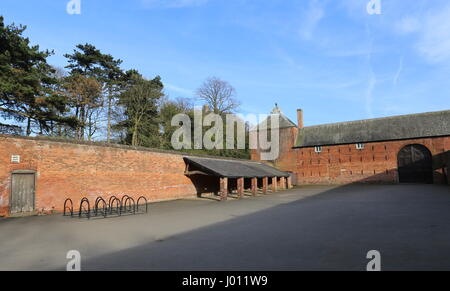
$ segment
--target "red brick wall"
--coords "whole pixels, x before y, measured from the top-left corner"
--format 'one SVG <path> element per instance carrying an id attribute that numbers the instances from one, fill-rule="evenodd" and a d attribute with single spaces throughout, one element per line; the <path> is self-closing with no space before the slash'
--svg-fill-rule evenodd
<path id="1" fill-rule="evenodd" d="M 77 205 L 82 197 L 87 197 L 93 202 L 97 196 L 109 197 L 111 195 L 128 195 L 136 198 L 142 195 L 153 201 L 196 196 L 197 190 L 192 180 L 184 175 L 185 165 L 181 155 L 166 153 L 110 147 L 95 145 L 88 145 L 36 139 L 16 138 L 0 136 L 0 215 L 7 215 L 9 211 L 9 202 L 11 179 L 11 175 L 14 170 L 36 170 L 36 210 L 40 212 L 47 212 L 53 210 L 62 211 L 64 200 L 70 197 Z M 11 155 L 21 155 L 21 164 L 11 164 Z"/>
<path id="2" fill-rule="evenodd" d="M 290 129 L 280 133 L 280 143 L 281 151 L 280 158 L 273 163 L 282 170 L 296 173 L 296 184 L 345 184 L 355 182 L 377 183 L 381 182 L 390 183 L 398 183 L 397 160 L 397 153 L 405 146 L 411 144 L 421 144 L 427 147 L 435 158 L 450 149 L 450 137 L 428 138 L 398 141 L 378 142 L 365 144 L 365 149 L 361 150 L 357 150 L 355 144 L 331 146 L 324 146 L 321 153 L 315 153 L 314 148 L 292 149 L 296 134 L 296 129 Z M 446 179 L 443 168 L 438 161 L 434 166 L 434 183 L 445 183 Z M 255 149 L 251 156 L 253 160 L 260 160 L 260 154 Z"/>
<path id="3" fill-rule="evenodd" d="M 295 140 L 298 132 L 298 128 L 290 128 L 280 129 L 280 155 L 278 159 L 274 163 L 275 166 L 282 169 L 286 171 L 295 172 L 296 170 L 296 155 L 292 148 L 295 144 Z"/>
<path id="4" fill-rule="evenodd" d="M 343 184 L 355 182 L 377 182 L 398 183 L 397 160 L 397 153 L 405 146 L 411 144 L 421 144 L 427 147 L 431 152 L 433 156 L 437 156 L 449 150 L 450 146 L 450 137 L 442 137 L 440 138 L 431 138 L 397 141 L 366 143 L 364 150 L 357 150 L 355 144 L 332 146 L 324 146 L 321 153 L 315 153 L 313 148 L 295 149 L 297 157 L 297 181 L 301 184 Z M 443 172 L 442 168 L 436 166 L 434 173 L 434 179 L 435 183 L 445 183 Z"/>
<path id="5" fill-rule="evenodd" d="M 296 153 L 292 149 L 295 143 L 295 140 L 298 132 L 298 128 L 293 127 L 291 128 L 283 128 L 278 131 L 280 132 L 279 139 L 280 144 L 279 151 L 279 157 L 274 161 L 267 161 L 272 165 L 285 171 L 296 172 Z M 256 161 L 260 161 L 261 157 L 259 150 L 250 150 L 251 159 Z"/>

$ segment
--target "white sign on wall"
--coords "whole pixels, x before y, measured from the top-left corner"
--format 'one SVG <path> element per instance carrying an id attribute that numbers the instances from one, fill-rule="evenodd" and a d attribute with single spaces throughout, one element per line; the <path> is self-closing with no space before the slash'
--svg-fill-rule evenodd
<path id="1" fill-rule="evenodd" d="M 20 155 L 11 155 L 11 163 L 20 163 Z"/>

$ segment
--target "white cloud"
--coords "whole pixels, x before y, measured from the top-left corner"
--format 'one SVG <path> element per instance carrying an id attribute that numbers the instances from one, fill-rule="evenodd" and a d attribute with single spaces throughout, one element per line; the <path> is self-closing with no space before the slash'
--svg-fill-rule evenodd
<path id="1" fill-rule="evenodd" d="M 437 10 L 427 14 L 425 19 L 423 28 L 420 33 L 420 39 L 417 45 L 417 48 L 421 55 L 431 62 L 433 63 L 437 63 L 450 60 L 450 5 L 449 5 L 443 9 Z"/>
<path id="2" fill-rule="evenodd" d="M 395 28 L 398 33 L 403 34 L 407 34 L 411 33 L 416 32 L 419 30 L 421 25 L 418 19 L 414 17 L 410 16 L 405 16 L 407 17 L 404 17 L 395 24 Z"/>
<path id="3" fill-rule="evenodd" d="M 366 113 L 370 119 L 373 117 L 373 93 L 375 89 L 377 81 L 377 79 L 375 75 L 371 69 L 369 77 L 366 91 L 365 96 L 365 103 Z"/>
<path id="4" fill-rule="evenodd" d="M 298 69 L 298 70 L 302 69 L 302 67 L 296 60 L 296 59 L 289 54 L 283 49 L 280 47 L 275 47 L 274 50 L 274 56 L 275 56 L 284 63 L 288 65 L 290 67 L 294 69 Z"/>
<path id="5" fill-rule="evenodd" d="M 369 75 L 367 87 L 365 95 L 365 101 L 366 113 L 371 119 L 373 116 L 373 93 L 375 89 L 377 82 L 377 78 L 373 69 L 372 64 L 372 54 L 370 51 L 367 56 L 367 60 L 369 69 Z M 371 33 L 370 31 L 367 27 L 367 33 L 370 39 L 370 35 Z M 371 43 L 370 47 L 373 47 Z"/>
<path id="6" fill-rule="evenodd" d="M 194 92 L 192 90 L 183 88 L 170 84 L 166 83 L 165 86 L 165 88 L 171 91 L 188 96 L 192 96 Z"/>
<path id="7" fill-rule="evenodd" d="M 381 52 L 383 50 L 376 48 L 378 49 L 374 49 L 369 47 L 362 47 L 363 45 L 362 46 L 361 44 L 361 48 L 356 48 L 342 49 L 330 51 L 325 54 L 326 56 L 335 57 L 352 57 L 367 56 L 368 54 L 372 54 Z M 357 45 L 352 45 L 355 46 Z"/>
<path id="8" fill-rule="evenodd" d="M 398 69 L 394 77 L 393 82 L 393 83 L 395 87 L 398 83 L 400 76 L 401 72 L 402 74 L 403 66 L 403 62 L 404 58 L 403 55 L 400 59 L 400 61 Z"/>
<path id="9" fill-rule="evenodd" d="M 321 20 L 323 19 L 324 15 L 324 11 L 323 7 L 319 6 L 318 2 L 317 0 L 313 0 L 310 2 L 310 6 L 306 14 L 303 18 L 304 19 L 300 27 L 299 33 L 303 40 L 309 40 L 312 38 L 314 31 Z"/>
<path id="10" fill-rule="evenodd" d="M 143 5 L 147 8 L 179 8 L 202 5 L 208 2 L 210 0 L 142 0 Z"/>

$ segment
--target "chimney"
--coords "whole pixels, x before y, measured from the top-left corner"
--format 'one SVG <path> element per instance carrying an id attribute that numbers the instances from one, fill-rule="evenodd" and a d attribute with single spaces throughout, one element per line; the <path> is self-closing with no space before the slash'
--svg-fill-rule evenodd
<path id="1" fill-rule="evenodd" d="M 303 111 L 302 109 L 298 109 L 297 112 L 298 127 L 300 128 L 300 129 L 304 127 L 303 116 Z"/>

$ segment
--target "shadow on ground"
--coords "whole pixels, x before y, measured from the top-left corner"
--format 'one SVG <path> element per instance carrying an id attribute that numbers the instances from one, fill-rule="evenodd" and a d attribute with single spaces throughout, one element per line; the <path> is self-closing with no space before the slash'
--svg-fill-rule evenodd
<path id="1" fill-rule="evenodd" d="M 293 197 L 312 188 L 305 187 L 265 197 L 262 199 L 285 199 L 285 203 L 249 214 L 242 215 L 197 229 L 166 237 L 134 247 L 83 260 L 82 268 L 86 270 L 288 270 L 365 270 L 368 262 L 366 255 L 369 250 L 377 250 L 381 252 L 382 270 L 450 270 L 450 195 L 449 186 L 425 185 L 349 185 L 335 188 L 329 188 L 320 194 L 299 200 Z M 259 198 L 224 203 L 217 207 L 233 207 L 237 205 L 250 205 Z"/>

